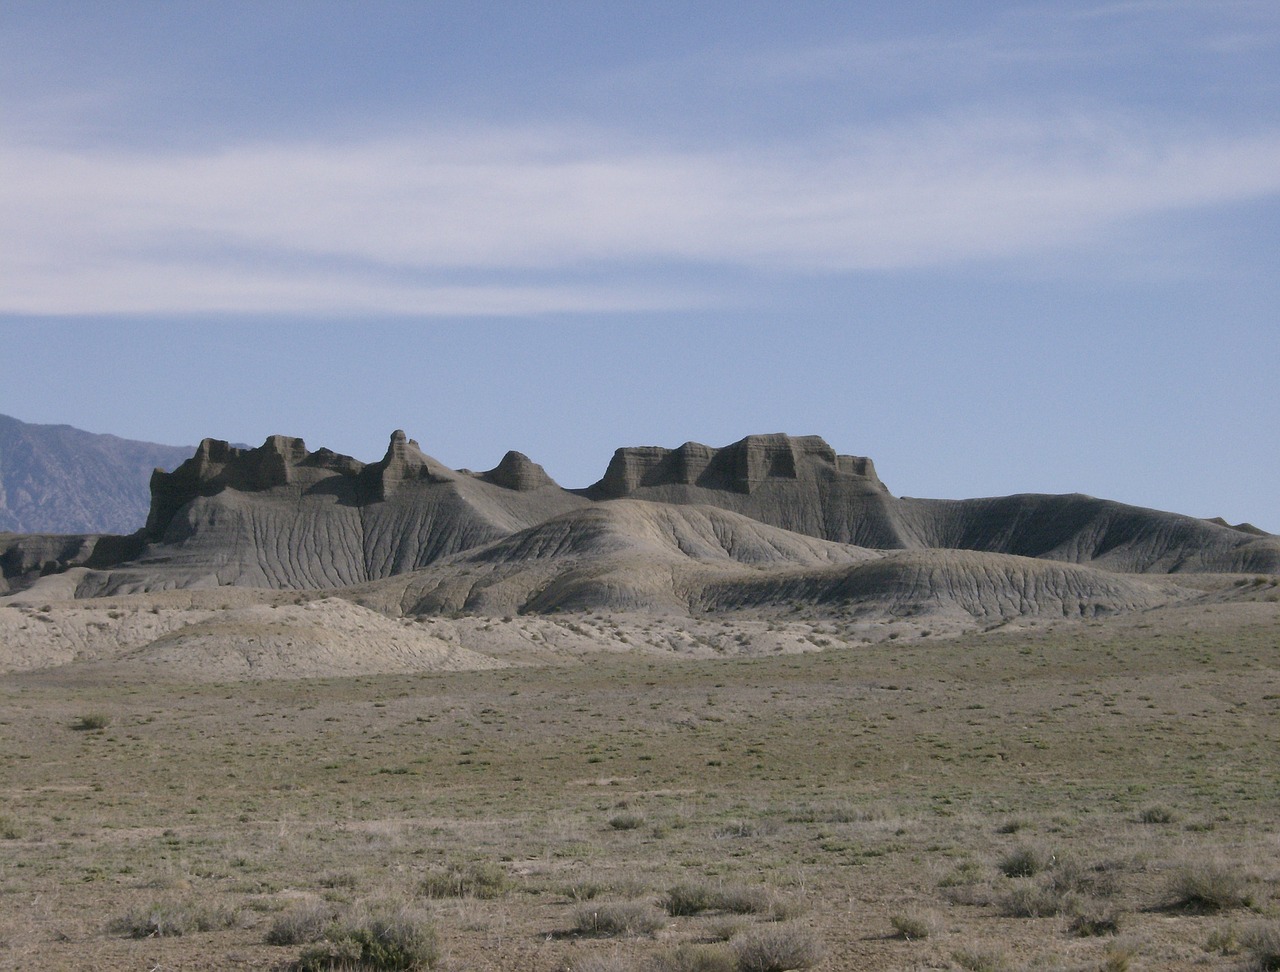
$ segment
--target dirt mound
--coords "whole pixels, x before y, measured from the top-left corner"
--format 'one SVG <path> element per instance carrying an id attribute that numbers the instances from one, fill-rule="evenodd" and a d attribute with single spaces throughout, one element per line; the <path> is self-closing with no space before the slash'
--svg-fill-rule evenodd
<path id="1" fill-rule="evenodd" d="M 505 664 L 408 623 L 389 618 L 345 599 L 328 597 L 292 604 L 293 594 L 245 589 L 198 592 L 170 592 L 104 599 L 36 602 L 28 599 L 0 609 L 0 672 L 22 671 L 77 663 L 107 665 L 113 670 L 144 670 L 152 676 L 181 680 L 223 680 L 332 677 L 394 672 L 485 669 Z"/>
<path id="2" fill-rule="evenodd" d="M 371 605 L 415 614 L 472 611 L 488 614 L 545 613 L 561 610 L 657 610 L 685 613 L 707 576 L 750 575 L 782 566 L 807 567 L 854 563 L 879 556 L 874 552 L 790 533 L 714 507 L 681 507 L 635 501 L 618 501 L 564 514 L 532 528 L 409 575 L 377 584 L 362 594 Z"/>
<path id="3" fill-rule="evenodd" d="M 299 605 L 259 605 L 220 613 L 181 628 L 121 656 L 117 668 L 142 667 L 155 674 L 170 674 L 193 680 L 285 679 L 501 668 L 501 662 L 426 634 L 410 623 L 395 621 L 340 598 L 326 598 Z"/>
<path id="4" fill-rule="evenodd" d="M 1078 619 L 1144 610 L 1192 596 L 1196 593 L 1167 581 L 1123 576 L 1093 568 L 1001 554 L 932 550 L 889 553 L 879 559 L 849 567 L 790 572 L 746 581 L 739 579 L 707 585 L 700 608 L 710 610 L 811 605 L 833 610 L 887 617 L 938 615 L 965 616 L 984 623 L 1034 617 Z"/>
<path id="5" fill-rule="evenodd" d="M 1027 494 L 996 498 L 953 501 L 904 499 L 898 501 L 916 547 L 979 550 L 1091 565 L 1113 571 L 1133 573 L 1236 572 L 1280 572 L 1280 538 L 1254 535 L 1198 518 L 1137 507 L 1078 494 L 1060 495 Z"/>
<path id="6" fill-rule="evenodd" d="M 988 623 L 1020 617 L 1080 618 L 1145 609 L 1189 596 L 1186 590 L 1166 580 L 1146 580 L 1090 567 L 993 553 L 929 550 L 881 552 L 805 538 L 709 507 L 679 507 L 630 501 L 620 501 L 556 518 L 540 526 L 402 578 L 394 578 L 361 591 L 356 597 L 380 610 L 419 614 L 481 613 L 486 615 L 549 614 L 564 611 L 654 612 L 685 616 L 728 610 L 770 611 L 780 615 L 801 606 L 889 618 L 941 613 Z"/>

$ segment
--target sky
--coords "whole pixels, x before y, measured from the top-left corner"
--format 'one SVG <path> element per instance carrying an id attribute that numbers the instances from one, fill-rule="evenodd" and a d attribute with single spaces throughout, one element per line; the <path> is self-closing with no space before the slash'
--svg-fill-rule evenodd
<path id="1" fill-rule="evenodd" d="M 751 433 L 820 434 L 841 453 L 871 456 L 892 493 L 945 498 L 1075 492 L 1280 531 L 1280 7 L 1271 0 L 1082 0 L 1078 2 L 915 2 L 508 0 L 0 1 L 0 414 L 150 441 L 193 445 L 206 436 L 253 444 L 280 432 L 372 462 L 398 427 L 448 467 L 485 470 L 519 449 L 569 488 L 595 482 L 621 445 L 727 444 Z"/>

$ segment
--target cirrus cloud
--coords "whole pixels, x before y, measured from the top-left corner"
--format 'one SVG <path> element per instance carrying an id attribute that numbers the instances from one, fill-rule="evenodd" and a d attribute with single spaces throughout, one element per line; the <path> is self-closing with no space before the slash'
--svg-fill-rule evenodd
<path id="1" fill-rule="evenodd" d="M 1042 251 L 1098 248 L 1116 228 L 1138 226 L 1144 218 L 1270 196 L 1280 192 L 1280 132 L 1238 137 L 1143 131 L 1138 125 L 1084 118 L 932 118 L 778 148 L 750 144 L 705 151 L 653 146 L 604 131 L 542 129 L 439 132 L 355 141 L 247 143 L 205 152 L 170 153 L 16 145 L 0 148 L 0 208 L 7 231 L 0 247 L 0 312 L 26 314 L 229 312 L 507 314 L 689 307 L 723 299 L 712 289 L 633 280 L 654 265 L 724 268 L 783 274 L 848 273 L 1019 259 Z"/>

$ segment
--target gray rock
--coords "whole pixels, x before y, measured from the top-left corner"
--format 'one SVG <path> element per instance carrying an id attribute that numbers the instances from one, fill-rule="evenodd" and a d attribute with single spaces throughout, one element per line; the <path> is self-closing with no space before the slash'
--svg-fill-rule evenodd
<path id="1" fill-rule="evenodd" d="M 1044 614 L 1072 617 L 1139 608 L 1174 594 L 1160 583 L 1118 575 L 1198 572 L 1280 573 L 1280 539 L 1253 530 L 1076 495 L 1027 495 L 958 501 L 897 498 L 888 492 L 868 458 L 838 455 L 820 437 L 752 436 L 720 449 L 697 444 L 619 449 L 601 481 L 584 491 L 564 491 L 529 457 L 509 451 L 494 469 L 479 474 L 447 469 L 398 430 L 380 461 L 367 465 L 325 449 L 310 453 L 300 439 L 274 435 L 252 450 L 208 439 L 172 473 L 154 472 L 147 529 L 131 537 L 9 538 L 0 549 L 6 588 L 28 585 L 42 574 L 80 567 L 79 596 L 213 586 L 324 589 L 396 582 L 387 597 L 408 610 L 550 611 L 594 608 L 664 610 L 775 609 L 788 600 L 819 605 L 874 604 L 879 612 L 953 610 L 975 619 Z"/>

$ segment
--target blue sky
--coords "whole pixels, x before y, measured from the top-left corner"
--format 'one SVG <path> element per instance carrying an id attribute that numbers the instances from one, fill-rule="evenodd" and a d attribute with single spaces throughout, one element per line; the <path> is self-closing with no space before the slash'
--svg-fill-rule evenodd
<path id="1" fill-rule="evenodd" d="M 1203 516 L 1220 515 L 1280 532 L 1280 9 L 1270 0 L 1129 0 L 1073 3 L 559 2 L 0 2 L 0 413 L 179 445 L 208 436 L 255 443 L 279 431 L 371 461 L 398 427 L 451 467 L 492 468 L 509 447 L 527 452 L 565 486 L 590 484 L 621 444 L 727 443 L 755 431 L 822 435 L 842 452 L 870 455 L 895 494 L 949 497 L 1075 491 Z"/>

